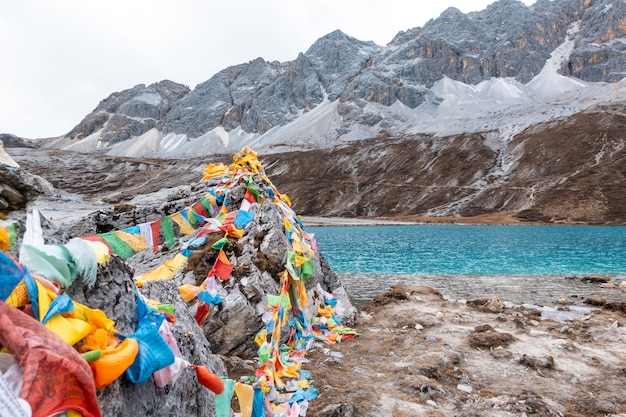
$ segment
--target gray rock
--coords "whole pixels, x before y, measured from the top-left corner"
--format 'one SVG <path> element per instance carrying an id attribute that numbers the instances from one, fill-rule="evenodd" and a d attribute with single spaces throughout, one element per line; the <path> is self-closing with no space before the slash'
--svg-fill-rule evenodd
<path id="1" fill-rule="evenodd" d="M 30 173 L 22 169 L 5 151 L 0 142 L 0 210 L 6 212 L 16 210 L 24 209 L 28 202 L 41 195 L 50 195 L 53 191 L 52 185 L 42 177 Z"/>
<path id="2" fill-rule="evenodd" d="M 354 409 L 352 405 L 347 403 L 340 403 L 338 404 L 331 404 L 326 406 L 319 412 L 318 417 L 352 417 L 354 414 Z"/>
<path id="3" fill-rule="evenodd" d="M 171 416 L 187 415 L 200 416 L 213 416 L 215 407 L 214 394 L 199 384 L 194 371 L 189 368 L 184 370 L 176 382 L 163 388 L 157 387 L 152 378 L 142 384 L 133 384 L 122 376 L 98 392 L 98 400 L 103 416 L 124 415 L 148 415 Z M 100 268 L 95 286 L 91 289 L 77 280 L 67 291 L 73 300 L 104 311 L 110 319 L 115 320 L 115 328 L 124 334 L 131 335 L 137 327 L 135 293 L 132 271 L 124 261 L 114 255 L 110 260 L 106 268 Z M 205 366 L 218 375 L 226 376 L 226 370 L 221 360 L 212 354 L 208 341 L 179 296 L 175 282 L 161 282 L 157 284 L 147 283 L 142 290 L 144 297 L 175 305 L 176 324 L 170 326 L 179 346 L 182 356 L 191 363 Z"/>

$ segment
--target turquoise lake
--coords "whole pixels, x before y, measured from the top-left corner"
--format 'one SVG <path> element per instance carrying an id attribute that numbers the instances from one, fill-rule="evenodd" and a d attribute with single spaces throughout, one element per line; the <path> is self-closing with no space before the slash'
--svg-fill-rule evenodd
<path id="1" fill-rule="evenodd" d="M 575 301 L 591 293 L 614 299 L 625 299 L 626 292 L 616 289 L 608 289 L 581 282 L 581 277 L 593 274 L 609 275 L 615 283 L 626 280 L 626 227 L 616 226 L 432 225 L 389 225 L 385 226 L 310 226 L 305 229 L 314 234 L 320 250 L 356 302 L 365 302 L 397 283 L 413 283 L 435 287 L 449 298 L 464 299 L 471 297 L 497 296 L 514 303 L 538 302 L 551 303 L 561 296 L 566 296 Z"/>

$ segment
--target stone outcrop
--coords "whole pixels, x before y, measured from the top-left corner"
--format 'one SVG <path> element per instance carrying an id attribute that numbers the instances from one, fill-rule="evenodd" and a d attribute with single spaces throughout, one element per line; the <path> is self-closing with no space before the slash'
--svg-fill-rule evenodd
<path id="1" fill-rule="evenodd" d="M 142 384 L 135 384 L 122 377 L 116 380 L 98 392 L 98 401 L 103 416 L 127 415 L 194 416 L 214 416 L 215 405 L 214 394 L 199 384 L 194 370 L 189 368 L 184 370 L 175 383 L 159 388 L 150 380 Z M 135 289 L 133 278 L 133 271 L 121 258 L 113 257 L 109 262 L 106 268 L 100 269 L 95 286 L 91 288 L 77 281 L 67 292 L 73 300 L 104 311 L 109 318 L 115 321 L 117 329 L 123 334 L 132 335 L 137 328 Z M 157 285 L 147 285 L 142 290 L 142 295 L 147 298 L 168 304 L 174 304 L 177 324 L 169 325 L 184 358 L 191 363 L 205 366 L 217 375 L 226 376 L 227 372 L 222 361 L 212 353 L 209 343 L 182 300 L 174 282 L 164 282 Z"/>
<path id="2" fill-rule="evenodd" d="M 49 182 L 39 176 L 30 173 L 22 169 L 4 150 L 0 142 L 0 211 L 5 212 L 16 210 L 24 209 L 29 201 L 40 195 L 50 194 L 53 188 Z"/>
<path id="3" fill-rule="evenodd" d="M 190 89 L 186 86 L 167 80 L 147 86 L 141 84 L 127 90 L 113 93 L 105 99 L 73 129 L 63 136 L 72 144 L 88 137 L 93 134 L 102 131 L 96 142 L 102 146 L 109 146 L 146 132 L 155 126 L 171 109 L 174 104 L 189 93 Z M 47 146 L 54 147 L 57 141 L 53 140 Z"/>

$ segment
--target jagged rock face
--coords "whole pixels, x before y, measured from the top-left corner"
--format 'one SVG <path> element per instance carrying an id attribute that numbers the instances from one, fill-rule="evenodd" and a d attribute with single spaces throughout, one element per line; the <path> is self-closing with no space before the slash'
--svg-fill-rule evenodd
<path id="1" fill-rule="evenodd" d="M 470 216 L 493 213 L 509 213 L 523 220 L 551 222 L 567 221 L 616 224 L 626 223 L 623 200 L 623 185 L 626 181 L 624 150 L 626 123 L 624 105 L 600 105 L 563 120 L 539 124 L 520 133 L 507 142 L 502 141 L 498 132 L 487 132 L 446 137 L 423 136 L 385 137 L 330 150 L 316 150 L 264 155 L 263 162 L 274 183 L 292 198 L 295 210 L 302 215 L 362 217 L 383 216 Z M 194 187 L 179 185 L 191 182 L 201 174 L 195 170 L 203 160 L 137 160 L 132 164 L 123 159 L 62 153 L 49 162 L 44 151 L 23 150 L 13 157 L 27 169 L 50 180 L 54 186 L 72 193 L 85 194 L 88 199 L 104 199 L 115 207 L 100 212 L 75 227 L 88 232 L 110 230 L 111 224 L 124 220 L 130 223 L 135 219 L 149 219 L 150 211 L 141 207 L 155 198 L 148 196 L 141 201 L 131 200 L 126 189 L 155 191 L 162 187 L 171 187 L 167 200 L 192 199 Z M 80 180 L 86 176 L 96 178 L 106 176 L 106 181 L 87 186 Z M 168 206 L 177 207 L 176 203 L 164 201 L 155 217 L 163 213 Z"/>
<path id="2" fill-rule="evenodd" d="M 242 113 L 240 109 L 260 90 L 272 84 L 276 79 L 281 71 L 282 65 L 275 63 L 268 63 L 260 58 L 247 64 L 243 64 L 231 67 L 221 71 L 205 82 L 198 85 L 194 91 L 178 102 L 160 124 L 160 129 L 166 133 L 183 133 L 191 137 L 197 137 L 219 125 L 224 121 L 226 126 L 233 127 L 239 124 Z"/>
<path id="3" fill-rule="evenodd" d="M 420 136 L 378 138 L 335 149 L 265 155 L 263 162 L 274 183 L 292 198 L 295 210 L 302 215 L 362 217 L 383 216 L 470 216 L 493 213 L 510 213 L 522 220 L 550 222 L 571 221 L 585 223 L 626 224 L 623 200 L 623 185 L 626 181 L 624 153 L 626 110 L 622 104 L 598 106 L 563 120 L 537 125 L 524 131 L 508 142 L 502 142 L 497 131 L 446 137 Z M 122 159 L 63 153 L 49 162 L 44 151 L 24 150 L 13 157 L 26 169 L 46 178 L 56 187 L 74 193 L 84 193 L 88 199 L 104 199 L 117 206 L 97 212 L 87 221 L 71 226 L 88 233 L 110 230 L 111 224 L 160 216 L 169 206 L 178 208 L 174 200 L 192 200 L 194 187 L 179 185 L 191 182 L 201 174 L 193 170 L 202 165 L 202 160 L 189 159 L 172 161 L 138 160 L 133 165 Z M 126 189 L 155 191 L 162 187 L 172 187 L 156 213 L 142 207 L 156 200 L 150 196 L 132 201 Z M 89 186 L 80 180 L 86 176 L 97 178 L 106 171 L 106 181 Z"/>
<path id="4" fill-rule="evenodd" d="M 540 11 L 531 9 L 516 0 L 500 0 L 488 6 L 486 10 L 465 15 L 456 8 L 448 8 L 436 19 L 427 23 L 424 27 L 398 34 L 387 48 L 387 52 L 375 60 L 372 72 L 384 72 L 397 67 L 400 80 L 406 83 L 430 86 L 444 75 L 452 79 L 469 84 L 476 84 L 491 77 L 511 77 L 523 83 L 529 82 L 540 71 L 549 55 L 564 39 L 567 27 L 573 16 L 559 11 L 556 5 L 549 4 Z"/>
<path id="5" fill-rule="evenodd" d="M 301 111 L 306 111 L 321 103 L 326 92 L 331 100 L 336 99 L 346 86 L 348 78 L 361 71 L 367 59 L 380 48 L 370 42 L 362 42 L 336 31 L 318 40 L 305 54 L 300 54 L 295 61 L 282 64 L 275 62 L 267 62 L 259 58 L 248 63 L 227 68 L 199 86 L 190 94 L 177 104 L 159 126 L 166 133 L 183 133 L 191 137 L 197 137 L 220 125 L 229 131 L 240 125 L 245 131 L 262 133 L 275 126 L 283 125 L 295 119 Z"/>
<path id="6" fill-rule="evenodd" d="M 591 82 L 616 82 L 625 77 L 626 55 L 623 39 L 626 26 L 626 6 L 622 0 L 570 0 L 538 1 L 533 7 L 516 0 L 498 0 L 482 11 L 465 14 L 452 7 L 423 26 L 400 32 L 384 49 L 370 42 L 362 42 L 337 30 L 321 38 L 305 52 L 289 63 L 267 62 L 261 58 L 224 69 L 191 91 L 186 87 L 167 81 L 145 87 L 141 85 L 109 96 L 70 133 L 46 146 L 67 147 L 96 132 L 100 132 L 99 140 L 85 146 L 80 151 L 107 152 L 108 146 L 142 134 L 155 127 L 160 133 L 186 135 L 187 139 L 198 138 L 220 127 L 229 132 L 239 128 L 257 138 L 277 126 L 284 126 L 318 107 L 325 99 L 341 101 L 340 126 L 335 129 L 339 137 L 361 127 L 371 128 L 369 138 L 384 133 L 395 121 L 384 122 L 384 110 L 373 112 L 361 103 L 377 103 L 388 107 L 399 101 L 412 110 L 425 103 L 436 106 L 443 100 L 430 90 L 434 83 L 445 77 L 471 85 L 496 77 L 511 78 L 525 84 L 538 75 L 556 48 L 571 38 L 572 46 L 562 58 L 560 73 Z M 206 153 L 218 153 L 216 149 L 206 149 Z M 283 138 L 284 144 L 289 144 L 291 138 Z"/>
<path id="7" fill-rule="evenodd" d="M 70 140 L 77 140 L 82 139 L 96 132 L 106 126 L 99 141 L 110 145 L 144 133 L 156 125 L 170 110 L 173 104 L 189 93 L 189 88 L 184 85 L 165 80 L 148 86 L 142 84 L 118 93 L 114 93 L 99 103 L 95 110 L 86 117 L 82 122 L 66 135 Z"/>
<path id="8" fill-rule="evenodd" d="M 616 1 L 602 0 L 600 1 L 585 1 L 582 20 L 588 22 L 582 29 L 577 40 L 577 46 L 572 53 L 568 67 L 564 69 L 564 72 L 585 80 L 615 82 L 620 80 L 626 76 L 626 46 L 623 41 L 626 33 L 626 8 L 623 1 Z"/>

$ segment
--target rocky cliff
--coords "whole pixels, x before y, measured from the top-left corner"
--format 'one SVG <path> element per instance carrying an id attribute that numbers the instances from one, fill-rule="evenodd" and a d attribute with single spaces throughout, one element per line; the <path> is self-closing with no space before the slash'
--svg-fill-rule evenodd
<path id="1" fill-rule="evenodd" d="M 47 142 L 47 147 L 124 156 L 175 157 L 235 152 L 246 144 L 264 153 L 282 150 L 330 148 L 357 140 L 388 134 L 423 133 L 443 134 L 443 129 L 430 122 L 437 119 L 445 125 L 455 125 L 459 134 L 548 121 L 543 109 L 550 106 L 550 100 L 574 89 L 585 90 L 588 96 L 587 103 L 550 118 L 570 115 L 607 98 L 599 86 L 620 81 L 625 77 L 626 58 L 624 43 L 626 6 L 622 0 L 569 0 L 539 1 L 531 7 L 515 0 L 498 0 L 482 11 L 465 14 L 451 7 L 425 25 L 399 33 L 384 47 L 355 39 L 339 31 L 323 36 L 292 62 L 268 62 L 261 58 L 224 69 L 193 89 L 166 80 L 146 87 L 141 85 L 111 95 L 68 134 Z M 472 118 L 507 108 L 511 110 L 501 118 L 489 118 L 483 125 L 469 126 L 451 115 L 461 112 Z M 535 120 L 519 120 L 519 104 L 526 104 L 523 112 L 535 113 Z M 465 106 L 449 107 L 456 100 L 463 99 Z M 447 79 L 455 83 L 456 94 L 450 91 Z"/>

